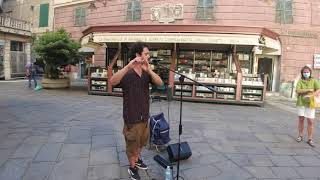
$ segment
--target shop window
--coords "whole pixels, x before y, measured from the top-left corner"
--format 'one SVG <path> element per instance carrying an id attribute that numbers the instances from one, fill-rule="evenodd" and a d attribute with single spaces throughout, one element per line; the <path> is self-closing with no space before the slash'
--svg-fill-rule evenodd
<path id="1" fill-rule="evenodd" d="M 197 11 L 197 19 L 212 19 L 213 17 L 213 10 L 214 6 L 213 5 L 213 0 L 198 0 Z"/>
<path id="2" fill-rule="evenodd" d="M 252 73 L 252 66 L 253 66 L 252 62 L 252 58 L 251 54 L 247 53 L 237 53 L 238 58 L 240 65 L 243 74 L 248 74 Z M 235 66 L 234 68 L 236 69 Z"/>
<path id="3" fill-rule="evenodd" d="M 127 8 L 127 21 L 137 21 L 141 20 L 141 5 L 139 0 L 129 0 Z"/>
<path id="4" fill-rule="evenodd" d="M 79 7 L 75 9 L 74 12 L 74 25 L 77 26 L 85 26 L 86 24 L 86 11 L 84 7 Z"/>
<path id="5" fill-rule="evenodd" d="M 286 24 L 292 24 L 293 22 L 293 4 L 292 0 L 277 0 L 276 9 L 276 21 L 277 23 Z"/>
<path id="6" fill-rule="evenodd" d="M 10 51 L 23 51 L 23 43 L 21 42 L 15 41 L 11 41 L 10 46 Z"/>
<path id="7" fill-rule="evenodd" d="M 45 4 L 40 4 L 40 8 L 39 21 L 39 27 L 48 27 L 49 10 L 49 4 L 47 3 Z"/>

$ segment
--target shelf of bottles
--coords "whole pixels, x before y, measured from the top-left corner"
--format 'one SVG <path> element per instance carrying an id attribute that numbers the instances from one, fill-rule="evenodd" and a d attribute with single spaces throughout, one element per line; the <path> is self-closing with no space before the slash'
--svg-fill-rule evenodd
<path id="1" fill-rule="evenodd" d="M 113 75 L 120 70 L 126 65 L 126 62 L 124 60 L 120 59 L 118 59 L 114 65 L 112 72 Z M 118 84 L 117 86 L 113 86 L 112 89 L 112 93 L 117 94 L 119 93 L 120 94 L 122 93 L 122 89 Z M 126 58 L 126 55 L 124 55 L 124 58 Z"/>
<path id="2" fill-rule="evenodd" d="M 89 86 L 90 89 L 89 90 L 93 92 L 107 92 L 108 81 L 107 76 L 107 70 L 103 68 L 95 67 L 90 67 L 90 71 Z"/>
<path id="3" fill-rule="evenodd" d="M 186 76 L 196 80 L 213 89 L 217 92 L 213 92 L 206 87 L 197 85 L 187 80 L 186 79 L 182 87 L 181 86 L 178 80 L 180 75 L 175 75 L 175 82 L 174 95 L 179 97 L 181 90 L 184 97 L 204 98 L 213 99 L 230 99 L 234 100 L 236 97 L 236 75 L 228 72 L 228 55 L 222 52 L 206 51 L 194 51 L 183 50 L 179 52 L 178 59 L 177 70 Z"/>
<path id="4" fill-rule="evenodd" d="M 264 90 L 264 83 L 261 78 L 260 75 L 250 74 L 245 74 L 243 75 L 242 86 L 242 94 L 241 96 L 242 100 L 251 101 L 261 101 L 263 100 Z"/>
<path id="5" fill-rule="evenodd" d="M 163 65 L 161 66 L 155 64 L 152 64 L 152 66 L 154 70 L 154 72 L 160 76 L 164 83 L 164 86 L 160 87 L 152 86 L 151 91 L 152 95 L 155 95 L 166 96 L 167 86 L 169 83 L 169 70 L 171 65 L 172 57 L 172 50 L 164 49 L 159 49 L 155 50 L 150 50 L 150 56 L 151 58 L 160 59 L 159 64 Z M 164 66 L 168 68 L 168 69 L 167 69 L 163 67 L 162 66 Z"/>

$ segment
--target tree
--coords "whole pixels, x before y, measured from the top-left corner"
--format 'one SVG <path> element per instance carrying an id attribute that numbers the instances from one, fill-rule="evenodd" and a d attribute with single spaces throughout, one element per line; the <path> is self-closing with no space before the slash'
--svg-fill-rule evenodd
<path id="1" fill-rule="evenodd" d="M 35 43 L 35 51 L 43 61 L 45 65 L 45 77 L 51 79 L 58 79 L 60 74 L 60 68 L 70 64 L 75 64 L 80 61 L 81 55 L 77 50 L 81 47 L 80 43 L 76 42 L 70 38 L 69 34 L 62 28 L 54 32 L 47 32 L 37 39 Z"/>

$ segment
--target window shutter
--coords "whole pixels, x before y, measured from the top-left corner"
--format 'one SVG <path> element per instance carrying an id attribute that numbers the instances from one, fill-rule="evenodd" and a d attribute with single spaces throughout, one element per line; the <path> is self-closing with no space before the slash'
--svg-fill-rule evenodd
<path id="1" fill-rule="evenodd" d="M 132 21 L 132 1 L 128 1 L 127 8 L 127 21 Z"/>
<path id="2" fill-rule="evenodd" d="M 205 3 L 205 0 L 198 0 L 197 13 L 197 19 L 204 19 L 205 17 L 204 13 L 205 9 L 205 5 L 204 7 Z"/>
<path id="3" fill-rule="evenodd" d="M 74 25 L 77 26 L 85 26 L 86 24 L 86 9 L 83 7 L 79 7 L 75 9 L 74 12 Z"/>
<path id="4" fill-rule="evenodd" d="M 85 26 L 86 22 L 86 9 L 82 7 L 81 10 L 81 17 L 80 15 L 81 19 L 80 17 L 81 21 L 80 20 L 81 24 L 79 25 L 84 26 Z"/>
<path id="5" fill-rule="evenodd" d="M 134 16 L 133 20 L 136 21 L 141 19 L 141 8 L 140 1 L 134 1 Z"/>
<path id="6" fill-rule="evenodd" d="M 198 0 L 197 13 L 197 17 L 195 18 L 200 19 L 211 19 L 213 16 L 213 0 Z"/>
<path id="7" fill-rule="evenodd" d="M 127 21 L 136 21 L 141 20 L 141 5 L 139 0 L 132 0 L 128 2 L 127 11 Z"/>
<path id="8" fill-rule="evenodd" d="M 289 24 L 293 23 L 293 15 L 292 10 L 293 8 L 292 4 L 292 0 L 277 0 L 276 9 L 276 15 L 275 19 L 277 23 Z"/>
<path id="9" fill-rule="evenodd" d="M 205 3 L 206 7 L 213 7 L 213 0 L 205 0 Z"/>
<path id="10" fill-rule="evenodd" d="M 198 0 L 198 7 L 203 7 L 204 5 L 204 1 L 206 0 Z"/>
<path id="11" fill-rule="evenodd" d="M 79 26 L 80 24 L 80 14 L 81 16 L 80 8 L 76 8 L 74 12 L 75 13 L 74 18 L 75 16 L 74 21 L 75 19 L 74 24 L 75 26 Z"/>
<path id="12" fill-rule="evenodd" d="M 289 24 L 293 23 L 293 15 L 292 11 L 293 7 L 292 6 L 292 1 L 290 0 L 286 0 L 284 5 L 285 7 L 285 23 Z"/>
<path id="13" fill-rule="evenodd" d="M 197 19 L 203 19 L 204 17 L 204 11 L 203 13 L 204 9 L 205 8 L 198 6 L 197 9 Z"/>
<path id="14" fill-rule="evenodd" d="M 39 25 L 39 27 L 48 27 L 49 10 L 49 5 L 48 3 L 46 4 L 40 4 Z"/>
<path id="15" fill-rule="evenodd" d="M 292 1 L 290 0 L 285 0 L 284 5 L 286 10 L 291 10 L 292 12 Z"/>
<path id="16" fill-rule="evenodd" d="M 281 9 L 282 5 L 280 4 L 282 4 L 281 0 L 278 0 L 276 4 L 276 21 L 277 23 L 281 23 L 281 20 L 282 8 Z"/>
<path id="17" fill-rule="evenodd" d="M 205 16 L 207 19 L 211 19 L 213 15 L 213 8 L 211 7 L 207 7 L 205 12 Z"/>

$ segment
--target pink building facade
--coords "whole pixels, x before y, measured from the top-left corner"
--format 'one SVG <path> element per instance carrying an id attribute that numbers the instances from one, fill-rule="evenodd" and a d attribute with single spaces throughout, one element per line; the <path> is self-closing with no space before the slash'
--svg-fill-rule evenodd
<path id="1" fill-rule="evenodd" d="M 101 0 L 96 2 L 90 1 L 66 5 L 56 6 L 54 12 L 54 25 L 55 29 L 62 27 L 68 31 L 75 40 L 83 41 L 91 35 L 99 44 L 104 42 L 105 46 L 95 49 L 94 56 L 94 65 L 108 66 L 110 55 L 108 48 L 117 47 L 117 43 L 125 44 L 137 39 L 144 35 L 161 36 L 171 32 L 173 36 L 180 36 L 176 39 L 162 39 L 158 42 L 154 39 L 149 41 L 157 48 L 171 49 L 177 43 L 180 49 L 193 49 L 219 51 L 224 52 L 237 45 L 239 52 L 245 51 L 250 54 L 250 62 L 247 68 L 243 67 L 243 73 L 267 73 L 271 77 L 268 89 L 272 91 L 280 91 L 289 96 L 292 82 L 298 78 L 301 67 L 307 64 L 315 68 L 314 76 L 318 77 L 316 56 L 320 53 L 320 0 L 212 0 L 180 0 L 175 1 L 169 0 Z M 203 43 L 196 42 L 197 36 L 202 37 L 202 35 L 210 36 L 212 43 L 200 38 Z M 258 37 L 259 44 L 254 42 L 254 37 Z M 232 69 L 232 65 L 228 65 L 228 69 Z M 221 41 L 215 37 L 221 37 Z M 242 38 L 248 38 L 247 42 Z M 188 39 L 191 35 L 193 39 Z"/>

